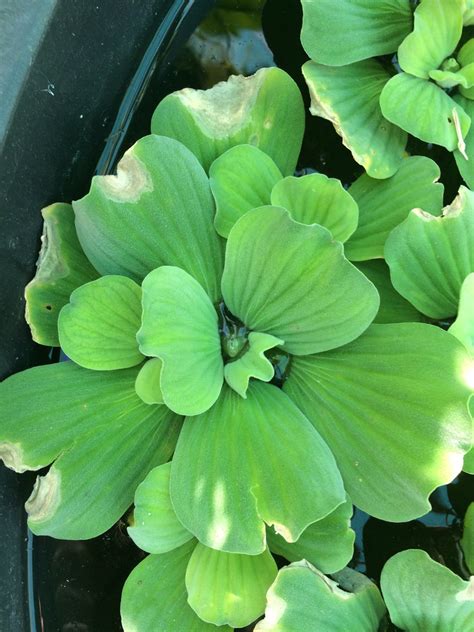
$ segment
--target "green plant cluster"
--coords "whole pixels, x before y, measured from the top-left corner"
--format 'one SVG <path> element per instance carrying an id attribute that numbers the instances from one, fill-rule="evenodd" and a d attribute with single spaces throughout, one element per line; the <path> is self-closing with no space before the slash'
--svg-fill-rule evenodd
<path id="1" fill-rule="evenodd" d="M 154 111 L 150 134 L 133 145 L 118 162 L 116 175 L 94 177 L 88 195 L 70 204 L 55 204 L 43 210 L 45 230 L 36 276 L 26 288 L 27 319 L 36 342 L 61 347 L 69 360 L 20 372 L 1 383 L 0 457 L 17 473 L 51 466 L 37 481 L 26 506 L 32 532 L 65 539 L 88 539 L 107 531 L 133 504 L 127 532 L 148 555 L 130 574 L 123 589 L 121 609 L 124 632 L 228 630 L 245 626 L 266 614 L 255 630 L 303 632 L 315 630 L 377 631 L 389 617 L 402 630 L 474 631 L 472 587 L 420 551 L 405 551 L 386 563 L 380 589 L 347 566 L 353 556 L 354 534 L 349 523 L 354 506 L 382 520 L 401 522 L 418 518 L 430 510 L 429 494 L 464 471 L 474 473 L 471 396 L 474 389 L 474 193 L 462 186 L 453 202 L 445 208 L 437 164 L 423 156 L 397 156 L 397 170 L 363 174 L 346 190 L 339 181 L 318 173 L 294 177 L 304 132 L 304 103 L 295 82 L 279 68 L 264 68 L 248 78 L 234 76 L 206 91 L 187 89 L 168 95 Z M 466 563 L 472 569 L 474 513 L 469 509 L 463 539 Z M 410 11 L 394 35 L 384 32 L 384 43 L 410 37 Z M 330 33 L 325 1 L 304 8 L 321 11 Z M 391 50 L 363 48 L 361 59 Z M 278 572 L 275 555 L 294 563 Z M 373 39 L 380 41 L 380 15 Z"/>
<path id="2" fill-rule="evenodd" d="M 374 178 L 385 178 L 395 174 L 403 160 L 408 134 L 428 143 L 439 145 L 453 152 L 461 174 L 468 186 L 474 188 L 474 127 L 471 123 L 474 113 L 474 6 L 471 0 L 422 0 L 416 4 L 408 0 L 342 0 L 337 3 L 337 11 L 332 0 L 302 0 L 304 19 L 301 39 L 305 50 L 312 60 L 302 67 L 312 98 L 312 113 L 330 120 L 357 162 Z"/>

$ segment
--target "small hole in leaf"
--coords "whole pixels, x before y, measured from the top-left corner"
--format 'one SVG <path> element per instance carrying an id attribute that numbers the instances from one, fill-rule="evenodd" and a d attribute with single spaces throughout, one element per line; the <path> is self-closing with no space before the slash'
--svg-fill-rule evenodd
<path id="1" fill-rule="evenodd" d="M 50 311 L 52 310 L 52 306 L 51 305 L 47 305 L 45 306 L 46 310 Z"/>
<path id="2" fill-rule="evenodd" d="M 449 116 L 448 118 L 448 123 L 451 124 L 452 122 L 452 120 Z"/>

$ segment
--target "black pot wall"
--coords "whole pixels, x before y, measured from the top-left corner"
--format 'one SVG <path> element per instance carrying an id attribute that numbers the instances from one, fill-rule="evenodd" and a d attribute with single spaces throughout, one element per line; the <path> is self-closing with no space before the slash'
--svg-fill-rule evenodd
<path id="1" fill-rule="evenodd" d="M 4 0 L 0 9 L 0 92 L 2 96 L 0 118 L 0 315 L 0 380 L 20 370 L 49 361 L 50 350 L 33 343 L 24 319 L 23 288 L 34 274 L 42 225 L 41 208 L 56 201 L 70 201 L 86 194 L 94 170 L 103 173 L 111 170 L 121 148 L 134 111 L 153 72 L 155 79 L 169 64 L 175 53 L 213 4 L 212 0 L 10 0 Z M 0 629 L 4 632 L 21 632 L 36 629 L 35 614 L 29 611 L 32 601 L 31 548 L 26 527 L 23 503 L 31 488 L 33 478 L 18 476 L 0 465 Z"/>

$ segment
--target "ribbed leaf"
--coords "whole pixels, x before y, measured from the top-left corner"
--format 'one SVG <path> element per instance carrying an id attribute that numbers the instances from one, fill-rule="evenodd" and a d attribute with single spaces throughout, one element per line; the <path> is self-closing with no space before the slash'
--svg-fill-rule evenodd
<path id="1" fill-rule="evenodd" d="M 238 145 L 228 150 L 212 163 L 209 174 L 211 188 L 216 204 L 215 228 L 221 236 L 226 238 L 235 222 L 249 210 L 270 203 L 270 197 L 272 189 L 275 183 L 282 179 L 281 173 L 271 158 L 257 147 L 250 145 Z"/>
<path id="2" fill-rule="evenodd" d="M 353 556 L 354 548 L 355 533 L 350 527 L 350 522 L 353 510 L 352 503 L 348 501 L 341 505 L 334 511 L 324 518 L 307 527 L 296 542 L 292 543 L 287 542 L 271 528 L 267 528 L 267 542 L 271 551 L 284 557 L 291 562 L 305 559 L 325 573 L 333 573 L 339 571 L 346 566 Z"/>
<path id="3" fill-rule="evenodd" d="M 304 107 L 299 89 L 289 75 L 279 68 L 263 68 L 250 77 L 232 76 L 225 82 L 221 82 L 207 90 L 186 89 L 170 94 L 161 101 L 153 115 L 151 128 L 153 133 L 177 139 L 193 151 L 207 172 L 216 158 L 235 145 L 246 144 L 254 145 L 270 156 L 284 175 L 292 174 L 299 156 L 304 130 Z"/>
<path id="4" fill-rule="evenodd" d="M 454 155 L 459 172 L 467 185 L 470 189 L 474 189 L 474 123 L 470 128 L 464 140 L 465 144 L 464 152 L 462 154 L 457 148 L 454 152 Z M 453 98 L 457 104 L 461 107 L 472 120 L 474 117 L 474 89 L 472 89 L 473 93 L 472 97 L 468 98 L 457 93 Z"/>
<path id="5" fill-rule="evenodd" d="M 363 166 L 371 177 L 382 179 L 392 176 L 399 167 L 404 154 L 407 138 L 406 132 L 388 122 L 382 113 L 379 102 L 380 95 L 390 76 L 384 68 L 375 60 L 367 60 L 336 68 L 310 62 L 304 64 L 303 73 L 311 95 L 311 106 L 310 110 L 313 115 L 320 116 L 332 122 L 336 131 L 342 138 L 343 143 L 352 153 L 354 160 Z"/>
<path id="6" fill-rule="evenodd" d="M 131 369 L 114 372 L 95 372 L 84 369 L 71 362 L 63 362 L 58 364 L 36 367 L 13 375 L 0 384 L 0 407 L 2 411 L 2 422 L 0 426 L 0 454 L 6 465 L 17 472 L 40 469 L 50 464 L 62 452 L 71 446 L 81 434 L 86 434 L 95 427 L 101 425 L 111 426 L 118 419 L 127 414 L 128 401 L 136 400 L 132 391 L 137 369 Z M 121 392 L 125 393 L 125 404 L 117 394 Z M 141 410 L 145 411 L 146 407 L 142 405 Z"/>
<path id="7" fill-rule="evenodd" d="M 88 283 L 74 290 L 70 297 L 69 302 L 61 311 L 58 321 L 59 340 L 62 348 L 66 355 L 82 367 L 95 370 L 111 370 L 131 367 L 141 363 L 144 359 L 138 348 L 136 336 L 141 324 L 141 288 L 128 277 L 109 275 Z"/>
<path id="8" fill-rule="evenodd" d="M 385 244 L 385 256 L 390 269 L 392 282 L 396 290 L 408 300 L 421 312 L 436 319 L 454 316 L 457 312 L 462 283 L 468 274 L 474 271 L 474 193 L 461 186 L 458 195 L 451 205 L 445 208 L 441 217 L 435 217 L 419 209 L 413 210 L 404 222 L 394 229 Z"/>
<path id="9" fill-rule="evenodd" d="M 426 322 L 425 317 L 419 312 L 393 288 L 390 278 L 389 268 L 384 261 L 380 260 L 374 260 L 359 262 L 355 266 L 375 285 L 380 296 L 380 308 L 374 320 L 374 324 L 385 324 L 415 322 Z"/>
<path id="10" fill-rule="evenodd" d="M 406 72 L 421 78 L 428 78 L 430 71 L 439 68 L 443 61 L 450 56 L 455 49 L 461 36 L 463 25 L 463 11 L 461 2 L 457 0 L 423 0 L 417 7 L 415 11 L 413 32 L 406 37 L 399 47 L 398 52 L 398 61 L 402 69 Z"/>
<path id="11" fill-rule="evenodd" d="M 161 389 L 161 379 L 162 361 L 158 358 L 152 358 L 143 364 L 137 376 L 135 383 L 135 391 L 142 401 L 147 404 L 163 404 L 163 395 Z"/>
<path id="12" fill-rule="evenodd" d="M 470 118 L 462 108 L 441 88 L 432 82 L 404 73 L 400 73 L 391 78 L 385 86 L 380 96 L 380 106 L 385 118 L 402 129 L 423 141 L 440 145 L 451 151 L 461 146 L 462 138 L 466 137 L 471 124 Z M 456 128 L 457 118 L 459 122 L 459 134 Z"/>
<path id="13" fill-rule="evenodd" d="M 188 593 L 188 602 L 200 618 L 216 625 L 228 624 L 233 627 L 243 627 L 249 625 L 265 611 L 265 597 L 268 589 L 277 575 L 277 567 L 268 549 L 259 555 L 241 555 L 214 550 L 198 543 L 191 556 L 186 573 L 186 586 Z"/>
<path id="14" fill-rule="evenodd" d="M 347 240 L 357 227 L 358 219 L 358 208 L 354 200 L 343 187 L 340 181 L 321 174 L 312 174 L 296 178 L 290 176 L 276 183 L 271 194 L 271 205 L 287 208 L 294 220 L 302 223 L 309 224 L 317 223 L 327 228 L 332 234 L 334 239 L 343 242 Z"/>
<path id="15" fill-rule="evenodd" d="M 37 470 L 57 459 L 47 475 L 38 479 L 34 491 L 27 504 L 30 527 L 34 533 L 49 535 L 63 539 L 86 539 L 100 534 L 113 525 L 131 504 L 136 487 L 151 468 L 169 459 L 173 451 L 181 425 L 180 420 L 164 407 L 147 406 L 135 395 L 134 384 L 138 368 L 109 372 L 88 371 L 68 362 L 33 368 L 8 378 L 0 386 L 0 397 L 3 416 L 0 433 L 0 454 L 7 466 L 19 472 L 29 469 Z"/>
<path id="16" fill-rule="evenodd" d="M 471 359 L 471 365 L 466 371 L 466 382 L 468 386 L 473 392 L 469 403 L 470 414 L 474 419 L 474 272 L 467 276 L 462 285 L 461 290 L 457 318 L 451 326 L 448 331 L 458 339 L 466 347 Z M 464 464 L 464 471 L 474 474 L 474 447 L 465 455 Z M 474 425 L 473 427 L 473 447 L 474 445 Z"/>
<path id="17" fill-rule="evenodd" d="M 59 346 L 57 321 L 60 310 L 67 303 L 72 290 L 96 278 L 98 274 L 84 254 L 77 237 L 74 222 L 74 215 L 71 205 L 56 203 L 41 210 L 44 221 L 41 250 L 35 276 L 25 288 L 26 305 L 25 318 L 30 327 L 33 340 L 41 344 L 51 346 Z"/>
<path id="18" fill-rule="evenodd" d="M 155 407 L 146 406 L 132 393 L 122 419 L 111 426 L 100 425 L 86 435 L 81 435 L 68 451 L 61 454 L 44 477 L 38 478 L 33 491 L 25 506 L 29 514 L 28 527 L 37 535 L 47 535 L 62 539 L 88 539 L 101 534 L 111 527 L 131 505 L 136 487 L 153 467 L 169 460 L 174 450 L 181 424 L 177 417 L 163 406 Z M 115 397 L 123 397 L 123 393 L 118 391 Z"/>
<path id="19" fill-rule="evenodd" d="M 340 346 L 354 339 L 368 327 L 378 309 L 378 295 L 372 284 L 344 258 L 342 244 L 333 240 L 328 230 L 318 225 L 310 226 L 295 222 L 284 209 L 276 207 L 263 207 L 250 211 L 238 221 L 229 235 L 222 285 L 223 296 L 228 309 L 252 330 L 271 334 L 284 340 L 284 347 L 288 352 L 299 355 L 317 352 Z"/>
<path id="20" fill-rule="evenodd" d="M 120 274 L 140 281 L 152 270 L 162 265 L 173 265 L 183 268 L 199 281 L 213 301 L 219 299 L 219 284 L 222 265 L 222 248 L 220 240 L 213 227 L 214 205 L 207 177 L 194 155 L 184 146 L 172 139 L 147 135 L 127 151 L 117 167 L 117 176 L 97 176 L 93 178 L 90 192 L 82 199 L 73 203 L 79 239 L 86 254 L 101 274 Z"/>
<path id="21" fill-rule="evenodd" d="M 150 555 L 137 566 L 128 577 L 123 589 L 121 603 L 121 615 L 124 632 L 231 632 L 231 628 L 226 626 L 217 628 L 213 625 L 202 621 L 195 613 L 187 602 L 187 593 L 185 585 L 185 574 L 189 559 L 195 547 L 195 541 L 193 540 L 170 552 L 159 555 Z"/>
<path id="22" fill-rule="evenodd" d="M 224 368 L 224 376 L 227 383 L 232 389 L 244 398 L 246 398 L 246 394 L 249 384 L 250 378 L 255 378 L 268 383 L 274 376 L 274 368 L 270 360 L 266 357 L 264 352 L 269 350 L 279 345 L 283 344 L 283 341 L 270 335 L 257 332 L 250 332 L 248 339 L 249 347 L 242 356 L 234 361 L 226 364 Z"/>
<path id="23" fill-rule="evenodd" d="M 463 528 L 463 533 L 461 541 L 461 545 L 464 556 L 464 561 L 469 571 L 474 575 L 474 502 L 471 502 L 465 514 Z"/>
<path id="24" fill-rule="evenodd" d="M 170 266 L 163 266 L 148 274 L 142 283 L 143 299 L 143 309 L 142 326 L 137 335 L 140 350 L 144 355 L 158 357 L 162 360 L 161 377 L 160 385 L 164 403 L 171 409 L 180 414 L 195 415 L 207 410 L 218 398 L 223 382 L 223 364 L 218 326 L 217 313 L 201 285 L 182 269 Z"/>
<path id="25" fill-rule="evenodd" d="M 474 632 L 474 601 L 473 597 L 474 577 L 470 582 L 464 581 L 447 568 L 431 559 L 425 551 L 412 549 L 403 551 L 392 557 L 385 565 L 381 577 L 381 589 L 393 623 L 400 628 L 412 632 Z"/>
<path id="26" fill-rule="evenodd" d="M 461 341 L 474 359 L 474 272 L 468 275 L 463 282 L 461 287 L 460 294 L 458 311 L 456 319 L 449 329 L 449 332 Z"/>
<path id="27" fill-rule="evenodd" d="M 425 156 L 414 156 L 403 160 L 398 171 L 391 177 L 381 181 L 364 174 L 351 185 L 349 192 L 359 206 L 359 221 L 357 229 L 345 245 L 345 254 L 352 262 L 376 258 L 383 258 L 385 242 L 390 232 L 407 217 L 411 209 L 420 207 L 434 215 L 440 215 L 442 210 L 444 187 L 438 182 L 440 171 L 436 163 Z"/>
<path id="28" fill-rule="evenodd" d="M 165 553 L 178 547 L 192 539 L 192 534 L 184 528 L 177 518 L 172 506 L 170 497 L 169 486 L 171 463 L 168 462 L 151 470 L 135 492 L 134 505 L 134 517 L 132 526 L 128 527 L 128 533 L 137 546 L 152 554 Z"/>
<path id="29" fill-rule="evenodd" d="M 250 384 L 246 401 L 226 386 L 214 407 L 198 417 L 186 419 L 173 459 L 170 485 L 172 502 L 179 519 L 205 545 L 232 553 L 259 554 L 266 549 L 264 523 L 271 524 L 289 541 L 295 541 L 309 524 L 326 516 L 345 500 L 345 493 L 331 453 L 309 422 L 285 394 L 274 386 L 255 381 Z"/>
<path id="30" fill-rule="evenodd" d="M 471 445 L 471 423 L 466 404 L 469 393 L 462 374 L 470 362 L 462 347 L 451 335 L 436 327 L 417 323 L 387 325 L 374 325 L 355 341 L 340 349 L 313 356 L 293 358 L 290 375 L 284 386 L 284 390 L 312 422 L 331 448 L 342 473 L 347 491 L 354 504 L 371 515 L 389 521 L 407 521 L 425 514 L 430 508 L 428 497 L 435 488 L 452 480 L 462 468 L 463 454 Z"/>
<path id="31" fill-rule="evenodd" d="M 338 0 L 336 8 L 332 0 L 302 0 L 303 10 L 303 27 L 301 35 L 302 45 L 309 56 L 316 61 L 325 65 L 340 66 L 372 57 L 394 52 L 412 27 L 412 13 L 409 0 L 391 0 L 375 3 L 371 0 Z"/>
<path id="32" fill-rule="evenodd" d="M 336 575 L 336 581 L 331 580 L 305 561 L 283 568 L 279 573 L 267 596 L 267 606 L 264 619 L 255 626 L 255 632 L 304 632 L 308 631 L 343 632 L 376 632 L 385 613 L 385 607 L 377 587 L 366 577 L 348 568 Z"/>

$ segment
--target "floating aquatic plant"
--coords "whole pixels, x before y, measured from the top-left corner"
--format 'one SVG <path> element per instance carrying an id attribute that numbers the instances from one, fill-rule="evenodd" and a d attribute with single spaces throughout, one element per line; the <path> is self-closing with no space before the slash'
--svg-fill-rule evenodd
<path id="1" fill-rule="evenodd" d="M 256 626 L 257 631 L 280 632 L 292 632 L 298 630 L 314 630 L 321 629 L 334 631 L 375 632 L 380 629 L 385 629 L 384 616 L 387 612 L 392 622 L 402 630 L 413 632 L 472 632 L 474 628 L 474 604 L 473 587 L 474 577 L 465 581 L 440 564 L 432 560 L 423 550 L 407 550 L 397 554 L 387 562 L 382 572 L 381 583 L 382 597 L 377 587 L 366 577 L 350 569 L 345 569 L 331 578 L 326 576 L 307 562 L 296 563 L 282 569 L 268 593 L 265 619 Z"/>
<path id="2" fill-rule="evenodd" d="M 376 517 L 397 521 L 414 519 L 428 511 L 430 492 L 457 476 L 472 442 L 472 425 L 467 406 L 470 390 L 465 373 L 472 363 L 468 352 L 455 336 L 423 321 L 420 306 L 400 289 L 403 298 L 389 283 L 387 266 L 356 266 L 345 256 L 344 241 L 356 261 L 379 256 L 402 227 L 412 202 L 438 212 L 442 190 L 434 162 L 423 158 L 406 159 L 411 192 L 394 202 L 405 180 L 397 176 L 380 186 L 365 175 L 346 192 L 340 183 L 319 173 L 293 177 L 302 140 L 304 115 L 300 93 L 288 75 L 273 67 L 248 78 L 236 77 L 207 91 L 184 90 L 166 97 L 155 110 L 151 135 L 138 141 L 119 161 L 116 176 L 94 176 L 89 194 L 69 206 L 55 207 L 55 238 L 46 239 L 33 287 L 41 280 L 41 295 L 27 296 L 29 320 L 37 340 L 57 341 L 70 360 L 13 375 L 0 385 L 3 420 L 0 429 L 0 456 L 15 471 L 51 469 L 38 479 L 27 505 L 32 532 L 70 539 L 86 539 L 106 531 L 131 505 L 137 488 L 135 521 L 130 531 L 137 543 L 152 554 L 133 573 L 124 592 L 123 615 L 129 630 L 148 630 L 162 603 L 166 615 L 194 621 L 189 629 L 209 629 L 206 623 L 240 625 L 263 612 L 263 595 L 276 573 L 270 550 L 291 560 L 303 556 L 331 573 L 347 563 L 347 522 L 352 503 Z M 332 561 L 317 551 L 323 534 L 340 532 L 341 550 L 335 544 Z M 387 220 L 378 210 L 385 195 L 394 209 Z M 199 586 L 210 586 L 222 597 L 211 603 Z M 175 611 L 171 606 L 169 589 L 180 592 Z M 381 308 L 377 286 L 383 287 Z"/>
<path id="3" fill-rule="evenodd" d="M 474 97 L 474 39 L 466 39 L 464 27 L 472 25 L 472 5 L 465 0 L 421 0 L 414 10 L 409 0 L 393 0 L 375 4 L 366 0 L 345 1 L 338 4 L 338 11 L 330 1 L 302 0 L 304 16 L 301 41 L 311 60 L 302 67 L 311 95 L 311 113 L 331 120 L 357 162 L 374 178 L 390 177 L 401 166 L 408 133 L 426 142 L 440 145 L 454 152 L 461 174 L 469 186 L 474 186 L 474 171 L 469 158 L 474 156 L 473 134 L 470 130 L 474 107 L 471 102 Z"/>

